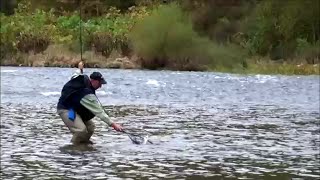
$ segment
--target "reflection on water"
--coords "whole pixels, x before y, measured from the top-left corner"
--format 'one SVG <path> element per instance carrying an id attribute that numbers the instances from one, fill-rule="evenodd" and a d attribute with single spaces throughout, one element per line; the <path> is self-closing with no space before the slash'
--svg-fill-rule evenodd
<path id="1" fill-rule="evenodd" d="M 96 133 L 92 136 L 93 145 L 72 146 L 70 142 L 71 135 L 56 113 L 55 107 L 62 85 L 72 73 L 72 69 L 46 68 L 34 68 L 1 69 L 1 172 L 1 179 L 188 179 L 192 180 L 205 179 L 316 179 L 320 178 L 319 161 L 320 134 L 319 91 L 319 77 L 256 76 L 245 76 L 208 73 L 182 72 L 102 70 L 108 80 L 108 85 L 99 96 L 106 109 L 114 120 L 133 132 L 144 134 L 151 134 L 150 139 L 154 144 L 137 145 L 132 143 L 126 134 L 116 132 L 97 119 L 94 120 L 97 126 Z M 47 81 L 38 81 L 39 77 Z"/>

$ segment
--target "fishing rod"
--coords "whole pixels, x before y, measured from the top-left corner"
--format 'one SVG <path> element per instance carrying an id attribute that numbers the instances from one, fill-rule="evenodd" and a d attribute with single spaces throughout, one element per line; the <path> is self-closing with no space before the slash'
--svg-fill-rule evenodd
<path id="1" fill-rule="evenodd" d="M 83 65 L 84 67 L 83 60 L 83 50 L 82 29 L 82 1 L 80 0 L 78 0 L 79 6 L 80 7 L 79 10 L 80 21 L 79 22 L 79 32 L 80 50 L 80 63 L 82 63 L 82 68 L 80 68 L 80 71 L 82 75 L 83 73 Z M 153 144 L 153 142 L 148 139 L 148 136 L 144 137 L 143 137 L 140 135 L 133 134 L 128 132 L 124 130 L 123 129 L 122 133 L 127 134 L 131 141 L 135 144 L 144 144 L 148 143 Z M 104 112 L 107 114 L 107 113 L 103 107 L 101 102 L 100 101 L 96 95 L 96 97 L 97 99 Z"/>
<path id="2" fill-rule="evenodd" d="M 82 28 L 83 30 L 82 25 L 82 1 L 80 0 L 78 0 L 79 6 L 79 15 L 80 19 L 79 24 L 79 34 L 80 50 L 80 59 L 82 62 L 83 58 L 83 47 L 82 32 Z M 82 72 L 82 69 L 81 70 Z"/>

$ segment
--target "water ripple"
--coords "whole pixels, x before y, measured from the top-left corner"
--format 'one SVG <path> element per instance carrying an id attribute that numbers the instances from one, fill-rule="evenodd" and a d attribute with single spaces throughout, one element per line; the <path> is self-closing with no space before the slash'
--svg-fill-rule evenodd
<path id="1" fill-rule="evenodd" d="M 319 76 L 282 76 L 236 75 L 217 73 L 185 72 L 118 70 L 100 70 L 108 80 L 108 86 L 102 89 L 98 95 L 106 110 L 114 120 L 134 132 L 151 135 L 150 140 L 155 144 L 141 145 L 132 144 L 127 136 L 112 130 L 96 118 L 96 132 L 91 139 L 96 143 L 92 146 L 74 146 L 70 144 L 71 135 L 56 113 L 57 94 L 74 69 L 46 68 L 15 68 L 9 67 L 1 69 L 1 158 L 0 179 L 190 179 L 319 179 L 320 143 Z"/>
<path id="2" fill-rule="evenodd" d="M 96 144 L 92 146 L 74 147 L 69 142 L 71 135 L 56 114 L 54 107 L 17 106 L 13 109 L 8 105 L 1 105 L 2 118 L 1 133 L 2 152 L 1 157 L 1 177 L 7 179 L 14 178 L 45 179 L 54 178 L 89 179 L 120 178 L 177 179 L 181 178 L 196 179 L 201 177 L 205 179 L 220 178 L 248 178 L 254 179 L 266 177 L 300 178 L 298 177 L 319 178 L 319 171 L 317 167 L 319 160 L 319 138 L 319 126 L 314 126 L 318 121 L 314 117 L 315 113 L 294 113 L 287 109 L 275 109 L 275 107 L 251 107 L 247 110 L 218 108 L 209 110 L 200 108 L 169 109 L 163 106 L 150 106 L 144 112 L 145 106 L 107 106 L 105 110 L 112 110 L 115 119 L 126 126 L 138 130 L 142 128 L 152 134 L 151 138 L 155 145 L 140 146 L 132 144 L 126 136 L 105 128 L 104 124 L 97 120 L 97 131 L 93 138 Z M 309 119 L 310 123 L 297 123 L 301 119 Z M 230 116 L 230 112 L 233 112 L 239 116 Z"/>

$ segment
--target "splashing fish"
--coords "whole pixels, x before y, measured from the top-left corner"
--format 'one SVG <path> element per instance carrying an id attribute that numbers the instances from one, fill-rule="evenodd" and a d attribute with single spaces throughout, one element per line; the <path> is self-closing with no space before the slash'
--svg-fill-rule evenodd
<path id="1" fill-rule="evenodd" d="M 137 135 L 126 133 L 131 140 L 134 144 L 148 144 L 146 143 L 154 144 L 149 140 L 149 136 L 147 135 L 143 136 L 139 135 Z"/>

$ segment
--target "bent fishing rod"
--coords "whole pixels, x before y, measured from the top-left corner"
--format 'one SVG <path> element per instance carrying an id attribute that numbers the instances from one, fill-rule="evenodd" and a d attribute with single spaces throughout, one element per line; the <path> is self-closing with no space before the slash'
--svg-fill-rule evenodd
<path id="1" fill-rule="evenodd" d="M 80 50 L 80 63 L 79 62 L 78 67 L 79 67 L 79 64 L 81 63 L 82 68 L 79 68 L 81 74 L 83 74 L 83 66 L 84 68 L 83 59 L 83 49 L 82 32 L 83 31 L 82 24 L 82 1 L 80 0 L 78 0 L 79 6 L 79 14 L 80 18 L 79 25 L 79 34 Z M 121 131 L 121 132 L 128 135 L 128 136 L 133 143 L 138 144 L 142 144 L 142 143 L 146 144 L 147 142 L 151 144 L 153 144 L 147 137 L 143 137 L 140 135 L 136 135 L 128 132 L 124 130 Z M 103 107 L 103 106 L 100 101 L 98 97 L 96 96 L 97 99 L 104 112 L 107 113 Z M 141 142 L 141 139 L 143 139 L 143 142 Z M 140 141 L 137 139 L 140 138 Z"/>

